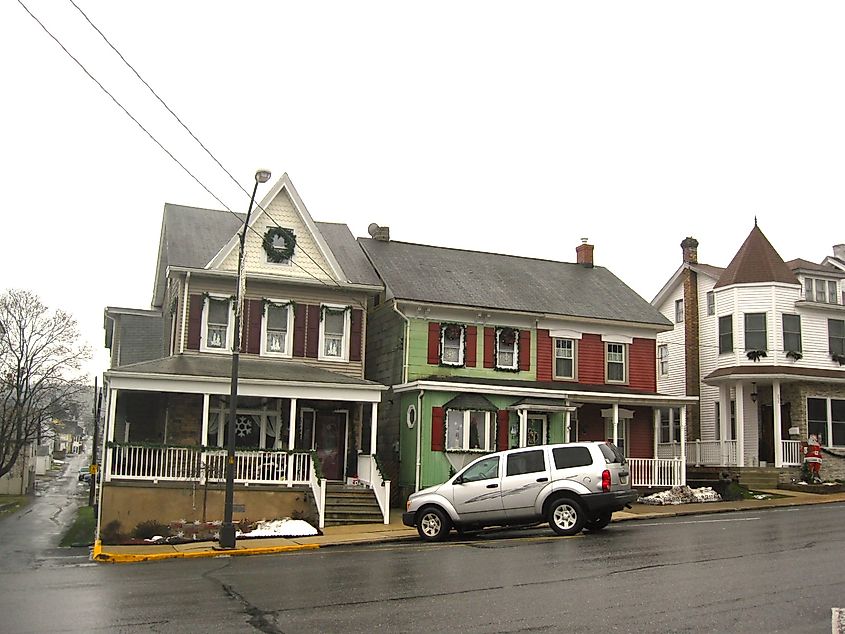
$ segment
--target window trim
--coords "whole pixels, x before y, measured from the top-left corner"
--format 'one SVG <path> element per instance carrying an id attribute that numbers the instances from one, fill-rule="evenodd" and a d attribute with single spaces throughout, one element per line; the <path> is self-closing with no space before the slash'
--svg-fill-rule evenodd
<path id="1" fill-rule="evenodd" d="M 288 300 L 266 298 L 263 303 L 263 310 L 261 324 L 260 356 L 280 358 L 288 358 L 292 357 L 293 338 L 294 316 L 293 304 Z M 269 350 L 267 344 L 267 333 L 269 321 L 269 311 L 271 306 L 284 307 L 287 309 L 287 325 L 285 343 L 285 349 L 280 352 L 274 352 Z"/>
<path id="2" fill-rule="evenodd" d="M 577 371 L 577 362 L 578 352 L 577 339 L 564 337 L 554 337 L 552 340 L 552 375 L 554 380 L 564 380 L 577 381 L 578 372 Z M 559 375 L 557 372 L 557 341 L 567 341 L 571 342 L 572 355 L 571 359 L 572 363 L 572 372 L 571 376 Z"/>
<path id="3" fill-rule="evenodd" d="M 619 342 L 605 341 L 604 349 L 605 383 L 610 384 L 628 384 L 628 351 L 629 347 L 628 344 Z M 622 346 L 622 356 L 623 376 L 622 380 L 610 380 L 609 375 L 609 348 L 611 345 L 616 346 Z"/>
<path id="4" fill-rule="evenodd" d="M 490 439 L 491 430 L 495 431 L 495 421 L 492 412 L 483 410 L 462 410 L 449 408 L 445 410 L 444 414 L 445 436 L 445 452 L 451 452 L 474 453 L 489 453 L 495 451 L 495 438 Z M 479 440 L 482 448 L 469 449 L 470 424 L 470 420 L 472 412 L 477 412 L 483 414 L 485 418 L 485 432 L 483 436 L 479 436 Z M 449 412 L 460 412 L 463 418 L 462 441 L 460 448 L 449 448 Z M 493 446 L 484 446 L 490 444 L 492 439 Z"/>
<path id="5" fill-rule="evenodd" d="M 519 347 L 520 331 L 519 329 L 506 326 L 495 328 L 494 339 L 494 367 L 496 370 L 515 371 L 519 371 Z M 505 330 L 510 330 L 514 332 L 513 353 L 513 361 L 511 366 L 500 364 L 499 356 L 500 350 L 500 337 Z"/>
<path id="6" fill-rule="evenodd" d="M 348 306 L 332 304 L 320 304 L 320 318 L 319 337 L 318 360 L 337 362 L 348 362 L 349 356 L 351 325 L 351 311 Z M 341 345 L 341 355 L 338 357 L 325 355 L 325 310 L 329 310 L 343 313 L 344 321 L 344 328 Z"/>
<path id="7" fill-rule="evenodd" d="M 466 360 L 465 350 L 466 348 L 466 324 L 444 323 L 440 327 L 440 346 L 439 351 L 440 365 L 452 367 L 464 367 Z M 458 351 L 458 362 L 446 361 L 444 356 L 446 337 L 446 329 L 452 326 L 456 326 L 460 328 L 459 344 Z"/>
<path id="8" fill-rule="evenodd" d="M 684 323 L 684 302 L 683 298 L 675 300 L 675 323 Z"/>
<path id="9" fill-rule="evenodd" d="M 230 296 L 213 293 L 209 293 L 204 297 L 201 322 L 200 351 L 221 354 L 231 354 L 234 340 L 234 323 L 235 319 L 234 310 L 234 302 Z M 229 308 L 229 314 L 226 335 L 226 341 L 223 347 L 210 347 L 207 345 L 208 329 L 208 320 L 211 304 L 211 300 L 228 302 Z"/>

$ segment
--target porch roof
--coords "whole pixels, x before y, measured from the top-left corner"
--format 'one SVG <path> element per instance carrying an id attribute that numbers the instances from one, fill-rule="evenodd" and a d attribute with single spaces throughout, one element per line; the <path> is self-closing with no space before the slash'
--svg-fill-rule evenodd
<path id="1" fill-rule="evenodd" d="M 230 355 L 194 354 L 181 354 L 124 366 L 106 372 L 106 377 L 114 388 L 159 391 L 180 391 L 214 393 L 228 393 L 232 362 Z M 388 389 L 381 384 L 294 361 L 261 359 L 243 355 L 239 361 L 239 388 L 243 394 L 270 395 L 298 395 L 291 391 L 300 388 L 333 389 L 347 391 L 369 392 L 376 401 L 380 399 L 380 392 Z"/>
<path id="2" fill-rule="evenodd" d="M 734 366 L 717 369 L 703 378 L 703 382 L 714 385 L 734 379 L 739 380 L 770 380 L 781 379 L 791 381 L 830 382 L 845 382 L 845 369 L 838 369 L 811 368 L 792 366 L 762 365 L 750 365 Z"/>

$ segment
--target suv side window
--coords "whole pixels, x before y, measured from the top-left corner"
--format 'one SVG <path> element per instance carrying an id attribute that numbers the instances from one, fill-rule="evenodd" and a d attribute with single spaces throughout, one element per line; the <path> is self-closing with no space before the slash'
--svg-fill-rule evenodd
<path id="1" fill-rule="evenodd" d="M 544 452 L 541 448 L 540 450 L 525 451 L 512 454 L 507 457 L 507 468 L 506 475 L 508 476 L 525 474 L 546 471 L 544 456 Z"/>
<path id="2" fill-rule="evenodd" d="M 592 465 L 593 460 L 588 447 L 560 447 L 552 450 L 556 468 L 561 469 L 586 466 Z"/>
<path id="3" fill-rule="evenodd" d="M 461 477 L 463 482 L 472 482 L 495 478 L 498 478 L 499 458 L 497 455 L 480 461 L 471 466 L 464 471 Z"/>
<path id="4" fill-rule="evenodd" d="M 623 453 L 614 445 L 610 443 L 598 445 L 607 463 L 610 464 L 617 463 L 622 464 L 626 464 L 626 460 Z"/>

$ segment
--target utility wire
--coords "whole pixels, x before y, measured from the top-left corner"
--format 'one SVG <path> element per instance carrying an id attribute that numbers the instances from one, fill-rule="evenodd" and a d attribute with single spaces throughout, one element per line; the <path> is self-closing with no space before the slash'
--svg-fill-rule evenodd
<path id="1" fill-rule="evenodd" d="M 68 0 L 77 10 L 89 24 L 150 92 L 217 165 L 243 192 L 251 200 L 251 195 L 231 173 L 181 119 L 174 111 L 141 75 L 99 28 L 95 25 L 84 11 L 72 0 Z M 325 275 L 339 287 L 337 282 L 307 251 L 301 250 Z M 261 204 L 255 203 L 278 228 L 283 228 Z"/>
<path id="2" fill-rule="evenodd" d="M 32 12 L 21 0 L 16 0 L 30 16 L 60 47 L 99 88 L 160 148 L 164 152 L 229 213 L 240 219 L 239 215 L 230 208 L 217 196 L 195 175 L 181 162 L 134 116 L 130 113 L 128 109 L 99 81 L 93 75 Z M 324 281 L 297 263 L 289 260 L 293 264 L 322 284 L 328 287 L 330 286 Z M 263 236 L 253 228 L 244 226 L 252 231 L 263 240 Z"/>

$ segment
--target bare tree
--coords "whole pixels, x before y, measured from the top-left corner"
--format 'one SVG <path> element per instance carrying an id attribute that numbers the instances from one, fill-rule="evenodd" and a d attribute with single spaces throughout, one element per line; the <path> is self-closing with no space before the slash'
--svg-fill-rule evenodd
<path id="1" fill-rule="evenodd" d="M 81 364 L 90 357 L 90 350 L 80 343 L 77 323 L 71 315 L 61 310 L 50 311 L 32 291 L 11 289 L 0 296 L 0 477 L 9 472 L 27 443 L 38 441 L 45 423 L 67 411 L 78 393 L 85 389 L 85 378 L 81 373 Z"/>

